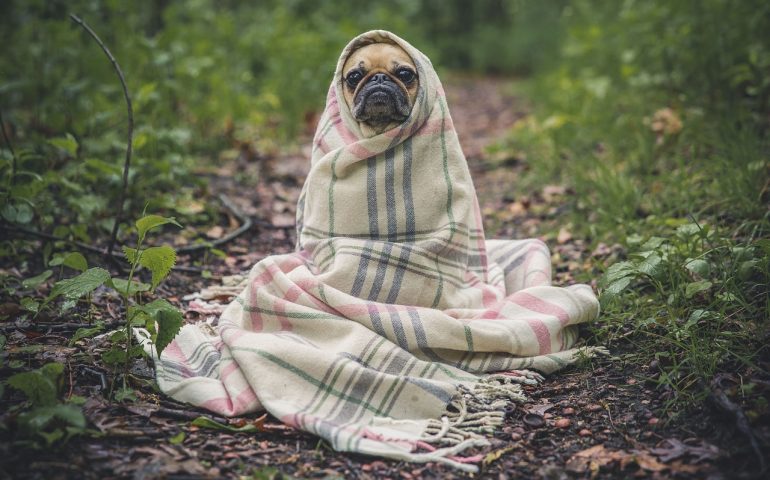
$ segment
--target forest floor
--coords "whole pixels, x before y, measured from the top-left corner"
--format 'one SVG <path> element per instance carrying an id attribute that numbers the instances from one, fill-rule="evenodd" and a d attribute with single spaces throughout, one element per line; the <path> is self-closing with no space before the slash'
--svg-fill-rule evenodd
<path id="1" fill-rule="evenodd" d="M 274 418 L 257 415 L 227 420 L 170 400 L 147 385 L 136 387 L 134 400 L 120 403 L 107 400 L 112 374 L 95 355 L 104 347 L 98 337 L 69 343 L 79 324 L 71 319 L 38 318 L 35 323 L 14 321 L 18 299 L 1 298 L 6 320 L 0 323 L 7 340 L 1 377 L 7 377 L 15 360 L 33 368 L 54 360 L 66 364 L 64 391 L 87 399 L 83 407 L 93 434 L 75 437 L 61 448 L 37 450 L 23 448 L 0 428 L 0 478 L 133 478 L 137 479 L 252 478 L 460 478 L 470 476 L 442 465 L 408 463 L 334 451 L 315 436 L 284 426 Z M 632 349 L 631 344 L 615 346 L 611 356 L 553 375 L 541 385 L 524 387 L 530 400 L 513 410 L 493 439 L 478 477 L 485 478 L 750 478 L 758 469 L 757 459 L 736 430 L 734 419 L 706 406 L 673 418 L 662 415 L 664 397 L 651 382 L 653 366 L 623 361 L 622 349 Z M 574 282 L 575 275 L 591 269 L 590 259 L 610 263 L 623 254 L 618 246 L 600 244 L 592 249 L 559 225 L 560 212 L 576 199 L 570 190 L 560 185 L 550 185 L 537 191 L 519 192 L 515 186 L 527 163 L 515 158 L 491 158 L 484 148 L 502 138 L 527 110 L 527 104 L 507 92 L 505 80 L 459 77 L 446 84 L 452 115 L 476 183 L 489 238 L 542 237 L 552 249 L 556 284 L 565 285 Z M 207 201 L 217 202 L 217 195 L 225 193 L 244 214 L 256 220 L 252 229 L 222 247 L 224 256 L 180 256 L 178 265 L 206 270 L 208 274 L 174 271 L 157 293 L 183 308 L 189 321 L 202 319 L 207 313 L 189 306 L 184 297 L 231 274 L 243 272 L 266 255 L 294 250 L 294 208 L 308 165 L 308 149 L 267 157 L 246 149 L 228 152 L 201 173 L 209 182 Z M 116 326 L 121 318 L 120 302 L 105 290 L 96 290 L 92 300 L 94 316 Z M 256 433 L 240 433 L 194 426 L 190 422 L 201 415 L 235 426 L 254 425 Z M 239 224 L 236 217 L 223 210 L 220 224 L 205 232 L 214 241 Z M 133 373 L 151 379 L 152 372 L 139 363 Z M 6 392 L 2 413 L 16 398 Z M 173 239 L 183 244 L 184 234 Z"/>

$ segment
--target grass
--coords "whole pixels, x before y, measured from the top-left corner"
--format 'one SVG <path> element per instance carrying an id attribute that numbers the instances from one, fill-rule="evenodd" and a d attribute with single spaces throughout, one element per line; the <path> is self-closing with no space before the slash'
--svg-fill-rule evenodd
<path id="1" fill-rule="evenodd" d="M 584 239 L 591 249 L 601 243 L 622 245 L 623 255 L 613 263 L 596 260 L 593 272 L 584 272 L 583 281 L 600 275 L 601 321 L 590 327 L 593 343 L 605 345 L 639 365 L 656 365 L 658 373 L 648 380 L 654 382 L 665 397 L 668 414 L 675 415 L 700 404 L 709 395 L 711 383 L 719 373 L 737 373 L 750 391 L 754 375 L 767 375 L 768 329 L 770 322 L 770 214 L 768 207 L 768 143 L 761 128 L 737 117 L 722 116 L 683 106 L 675 110 L 653 102 L 642 92 L 626 91 L 597 101 L 589 108 L 585 91 L 564 102 L 564 92 L 552 93 L 534 84 L 545 80 L 537 78 L 512 84 L 512 94 L 532 98 L 536 111 L 516 124 L 509 137 L 494 148 L 528 164 L 519 187 L 531 192 L 551 183 L 563 183 L 576 193 L 568 209 L 552 222 L 544 223 L 543 235 L 553 235 L 561 225 L 570 225 L 574 237 Z M 767 401 L 758 396 L 744 398 L 750 411 L 767 411 Z"/>

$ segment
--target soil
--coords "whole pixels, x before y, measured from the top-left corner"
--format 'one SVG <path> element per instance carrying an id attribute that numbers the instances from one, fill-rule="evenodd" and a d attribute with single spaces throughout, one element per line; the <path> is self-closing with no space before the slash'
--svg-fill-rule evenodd
<path id="1" fill-rule="evenodd" d="M 67 396 L 82 395 L 91 434 L 77 436 L 58 448 L 33 449 L 22 446 L 12 431 L 0 427 L 0 478 L 66 479 L 75 478 L 195 479 L 200 478 L 459 478 L 471 476 L 482 478 L 749 478 L 761 476 L 760 463 L 733 416 L 708 402 L 674 418 L 663 415 L 668 394 L 655 387 L 656 365 L 639 365 L 625 360 L 631 344 L 613 346 L 613 357 L 598 359 L 549 377 L 542 385 L 525 388 L 530 401 L 513 409 L 489 446 L 479 453 L 486 455 L 479 474 L 469 475 L 438 464 L 414 464 L 334 451 L 318 437 L 285 426 L 269 416 L 254 415 L 228 420 L 174 401 L 152 390 L 152 371 L 138 361 L 133 374 L 148 381 L 134 385 L 136 399 L 119 402 L 106 400 L 111 387 L 112 372 L 98 360 L 104 341 L 86 339 L 67 346 L 77 328 L 85 324 L 87 315 L 64 319 L 40 318 L 34 323 L 18 320 L 18 298 L 4 296 L 1 301 L 6 320 L 0 322 L 7 344 L 0 375 L 3 380 L 15 372 L 10 365 L 16 360 L 31 368 L 56 360 L 65 364 L 64 387 Z M 269 156 L 243 148 L 223 154 L 219 167 L 207 172 L 210 203 L 222 192 L 255 224 L 248 232 L 219 247 L 224 255 L 181 255 L 177 264 L 190 271 L 174 271 L 157 293 L 182 307 L 191 322 L 206 314 L 188 309 L 184 296 L 231 274 L 245 271 L 266 255 L 294 250 L 294 208 L 308 163 L 307 151 Z M 472 171 L 487 220 L 489 237 L 539 236 L 538 227 L 575 199 L 567 188 L 554 184 L 536 192 L 516 193 L 512 187 L 526 165 L 516 159 L 488 162 L 486 147 L 504 137 L 515 122 L 528 112 L 522 100 L 506 93 L 508 81 L 498 78 L 453 78 L 445 85 L 453 118 Z M 553 249 L 557 284 L 570 284 L 586 269 L 587 260 L 610 261 L 619 254 L 618 246 L 601 245 L 592 250 L 563 228 L 557 236 L 545 238 Z M 106 291 L 98 290 L 92 300 L 92 316 L 116 326 L 122 317 L 120 302 Z M 190 422 L 201 415 L 235 426 L 254 425 L 255 433 L 239 433 L 194 426 Z M 238 226 L 239 220 L 225 208 L 221 208 L 221 224 L 205 231 L 213 242 Z M 0 413 L 22 399 L 8 388 L 0 399 Z M 770 438 L 767 418 L 751 424 L 760 440 Z M 725 391 L 734 399 L 739 379 L 726 378 Z M 179 247 L 187 243 L 184 233 L 170 238 Z M 9 414 L 3 413 L 2 422 L 10 424 Z M 7 264 L 4 271 L 13 273 L 15 267 Z"/>

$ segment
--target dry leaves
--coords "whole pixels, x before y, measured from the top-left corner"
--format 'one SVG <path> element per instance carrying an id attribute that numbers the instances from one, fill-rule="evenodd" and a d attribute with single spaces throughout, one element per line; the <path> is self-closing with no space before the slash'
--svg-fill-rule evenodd
<path id="1" fill-rule="evenodd" d="M 608 450 L 604 445 L 600 444 L 584 450 L 575 454 L 567 461 L 566 466 L 567 470 L 572 472 L 579 473 L 590 472 L 592 478 L 598 474 L 601 468 L 617 464 L 621 471 L 632 464 L 636 464 L 643 470 L 651 472 L 659 472 L 668 468 L 667 466 L 657 461 L 654 457 L 647 453 L 639 451 L 627 452 L 623 450 Z"/>

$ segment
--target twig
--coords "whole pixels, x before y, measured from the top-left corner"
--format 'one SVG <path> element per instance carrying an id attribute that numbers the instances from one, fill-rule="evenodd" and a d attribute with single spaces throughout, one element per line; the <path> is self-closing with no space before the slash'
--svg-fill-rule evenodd
<path id="1" fill-rule="evenodd" d="M 211 248 L 224 244 L 231 241 L 252 228 L 253 221 L 246 215 L 224 194 L 220 194 L 218 197 L 221 202 L 241 223 L 239 227 L 233 231 L 219 239 L 205 244 L 194 245 L 178 248 L 176 253 L 189 253 Z"/>
<path id="2" fill-rule="evenodd" d="M 758 460 L 760 473 L 764 473 L 767 468 L 757 437 L 741 407 L 730 400 L 721 388 L 719 375 L 712 382 L 709 398 L 717 407 L 731 416 L 739 432 L 745 436 Z"/>
<path id="3" fill-rule="evenodd" d="M 0 110 L 0 126 L 5 141 L 11 153 L 12 157 L 12 162 L 11 185 L 15 184 L 14 183 L 17 170 L 17 160 L 15 152 L 13 146 L 7 133 L 5 129 L 5 124 L 4 119 L 2 115 L 2 110 Z"/>
<path id="4" fill-rule="evenodd" d="M 11 233 L 18 233 L 47 240 L 64 242 L 86 251 L 97 254 L 110 259 L 114 266 L 119 269 L 121 273 L 124 273 L 124 267 L 127 260 L 113 253 L 108 253 L 106 249 L 95 247 L 81 242 L 60 237 L 50 234 L 36 231 L 17 226 L 13 226 L 5 230 Z M 203 270 L 198 267 L 177 265 L 173 267 L 173 271 L 178 271 L 192 273 L 199 273 Z"/>
<path id="5" fill-rule="evenodd" d="M 122 181 L 122 188 L 120 192 L 115 219 L 109 243 L 106 252 L 106 257 L 112 257 L 112 252 L 117 239 L 118 228 L 122 220 L 124 208 L 125 199 L 128 187 L 128 177 L 132 152 L 134 122 L 132 104 L 124 76 L 120 67 L 116 60 L 110 51 L 93 30 L 80 18 L 74 14 L 70 14 L 70 18 L 79 25 L 95 40 L 112 64 L 122 86 L 127 108 L 128 118 L 127 144 Z"/>
<path id="6" fill-rule="evenodd" d="M 105 374 L 103 373 L 88 367 L 80 365 L 81 369 L 98 377 L 100 381 L 101 386 L 101 390 L 103 391 L 107 389 L 107 383 Z"/>

